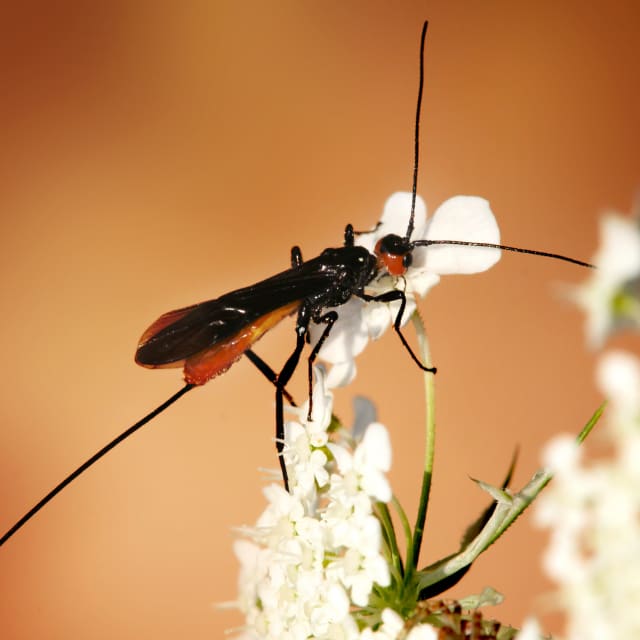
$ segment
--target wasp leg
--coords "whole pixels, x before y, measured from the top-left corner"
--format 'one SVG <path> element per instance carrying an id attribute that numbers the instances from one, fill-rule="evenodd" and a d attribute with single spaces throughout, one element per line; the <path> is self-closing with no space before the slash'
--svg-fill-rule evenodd
<path id="1" fill-rule="evenodd" d="M 313 364 L 321 347 L 331 331 L 333 326 L 338 319 L 338 315 L 336 311 L 330 311 L 314 320 L 317 324 L 324 323 L 326 325 L 318 341 L 311 351 L 308 360 L 308 379 L 309 401 L 309 407 L 307 416 L 307 420 L 310 421 L 313 407 L 312 384 L 312 370 Z"/>
<path id="2" fill-rule="evenodd" d="M 299 268 L 303 264 L 303 260 L 300 248 L 297 246 L 293 246 L 291 249 L 291 264 L 292 268 Z"/>
<path id="3" fill-rule="evenodd" d="M 344 235 L 344 247 L 354 247 L 354 230 L 352 224 L 347 224 Z"/>
<path id="4" fill-rule="evenodd" d="M 278 376 L 272 368 L 260 357 L 252 350 L 249 349 L 243 353 L 256 367 L 277 389 L 278 387 Z M 292 396 L 284 387 L 282 390 L 284 396 L 293 407 L 297 406 Z"/>
<path id="5" fill-rule="evenodd" d="M 276 387 L 276 447 L 283 478 L 285 490 L 289 491 L 288 478 L 283 452 L 285 442 L 284 437 L 284 404 L 283 400 L 285 387 L 291 378 L 298 364 L 305 342 L 305 337 L 311 317 L 312 307 L 306 303 L 299 310 L 296 325 L 296 347 L 287 360 L 283 368 L 277 376 Z"/>
<path id="6" fill-rule="evenodd" d="M 412 349 L 401 330 L 401 324 L 406 305 L 406 296 L 404 292 L 400 290 L 395 289 L 390 291 L 374 296 L 363 293 L 358 294 L 360 298 L 366 301 L 389 302 L 400 300 L 401 304 L 398 312 L 394 321 L 394 329 L 398 335 L 403 345 L 420 369 L 427 372 L 436 373 L 436 367 L 428 367 L 421 362 Z"/>

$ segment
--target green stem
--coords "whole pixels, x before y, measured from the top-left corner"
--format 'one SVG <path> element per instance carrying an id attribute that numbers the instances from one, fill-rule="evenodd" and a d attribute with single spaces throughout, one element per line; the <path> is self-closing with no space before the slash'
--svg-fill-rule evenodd
<path id="1" fill-rule="evenodd" d="M 606 407 L 607 402 L 605 401 L 597 409 L 578 435 L 576 439 L 579 444 L 582 444 L 591 431 L 599 420 Z"/>
<path id="2" fill-rule="evenodd" d="M 423 478 L 419 506 L 413 536 L 413 553 L 407 568 L 407 574 L 417 568 L 418 564 L 424 529 L 429 498 L 433 470 L 435 446 L 435 394 L 434 373 L 424 372 L 424 382 L 426 407 L 425 422 L 425 444 Z M 417 335 L 421 360 L 427 367 L 432 367 L 424 325 L 419 314 L 416 309 L 411 318 Z"/>
<path id="3" fill-rule="evenodd" d="M 418 583 L 418 591 L 424 589 L 443 580 L 469 565 L 504 533 L 509 527 L 536 498 L 552 478 L 552 472 L 548 469 L 539 469 L 524 488 L 512 496 L 506 491 L 498 490 L 494 496 L 497 501 L 493 514 L 480 533 L 459 552 L 433 564 L 421 571 Z M 577 441 L 581 443 L 587 436 L 598 421 L 605 407 L 604 402 L 595 412 L 577 437 Z"/>
<path id="4" fill-rule="evenodd" d="M 411 565 L 412 551 L 412 543 L 413 545 L 411 528 L 406 514 L 395 494 L 392 498 L 392 503 L 397 513 L 400 520 L 405 538 L 405 541 L 407 553 L 407 560 L 406 565 L 410 573 L 412 572 L 413 568 Z"/>
<path id="5" fill-rule="evenodd" d="M 392 564 L 400 576 L 404 574 L 402 559 L 397 545 L 397 541 L 393 524 L 387 505 L 383 503 L 377 503 L 378 514 L 383 528 L 385 538 L 391 557 Z"/>

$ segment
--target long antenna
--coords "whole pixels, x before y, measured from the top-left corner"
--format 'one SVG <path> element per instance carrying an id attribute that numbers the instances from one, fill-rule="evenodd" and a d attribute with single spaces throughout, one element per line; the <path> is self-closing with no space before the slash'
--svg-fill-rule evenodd
<path id="1" fill-rule="evenodd" d="M 8 530 L 0 539 L 0 546 L 1 546 L 52 499 L 69 484 L 91 466 L 112 449 L 170 406 L 196 385 L 187 383 L 175 394 L 114 439 L 98 451 L 63 480 L 46 495 L 29 511 Z"/>
<path id="2" fill-rule="evenodd" d="M 492 248 L 526 254 L 540 256 L 564 261 L 581 266 L 589 268 L 596 268 L 594 264 L 589 263 L 562 255 L 543 251 L 525 249 L 511 246 L 491 243 L 456 240 L 418 240 L 411 243 L 412 248 L 418 246 L 445 245 L 458 245 L 475 247 Z"/>
<path id="3" fill-rule="evenodd" d="M 425 21 L 422 29 L 420 45 L 419 74 L 419 82 L 415 121 L 414 136 L 414 159 L 411 209 L 410 218 L 405 238 L 405 242 L 409 242 L 414 228 L 415 207 L 417 194 L 417 186 L 419 162 L 419 142 L 420 136 L 419 132 L 424 81 L 424 55 L 426 36 L 429 21 Z"/>
<path id="4" fill-rule="evenodd" d="M 425 21 L 421 33 L 419 63 L 419 80 L 414 132 L 414 158 L 410 217 L 404 241 L 409 247 L 437 245 L 458 245 L 491 248 L 557 259 L 588 268 L 597 268 L 592 264 L 558 254 L 497 244 L 456 240 L 418 240 L 411 243 L 410 239 L 414 229 L 415 209 L 417 194 L 417 186 L 419 163 L 419 151 L 421 110 L 424 84 L 424 55 L 428 21 Z"/>

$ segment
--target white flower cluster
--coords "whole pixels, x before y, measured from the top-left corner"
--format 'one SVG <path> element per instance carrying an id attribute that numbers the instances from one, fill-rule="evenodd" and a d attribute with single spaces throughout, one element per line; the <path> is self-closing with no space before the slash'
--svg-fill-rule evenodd
<path id="1" fill-rule="evenodd" d="M 629 353 L 614 350 L 603 355 L 597 369 L 598 386 L 609 401 L 606 410 L 604 432 L 612 451 L 611 456 L 590 462 L 583 460 L 582 451 L 572 436 L 558 436 L 548 446 L 544 455 L 545 463 L 554 473 L 553 482 L 537 502 L 536 517 L 540 525 L 551 529 L 551 541 L 544 560 L 545 571 L 559 584 L 561 604 L 567 615 L 566 637 L 570 640 L 596 640 L 640 637 L 640 360 Z M 609 332 L 616 328 L 614 301 L 622 295 L 630 295 L 629 282 L 640 274 L 640 232 L 637 224 L 609 216 L 603 223 L 603 247 L 595 258 L 599 270 L 581 290 L 578 297 L 588 310 L 588 336 L 592 344 L 600 344 Z"/>
<path id="2" fill-rule="evenodd" d="M 252 639 L 297 640 L 306 638 L 389 640 L 405 637 L 403 619 L 394 612 L 385 609 L 379 630 L 361 629 L 352 612 L 367 605 L 374 586 L 383 587 L 390 585 L 389 565 L 384 553 L 380 521 L 374 514 L 374 503 L 390 501 L 391 490 L 385 475 L 392 463 L 388 433 L 382 424 L 373 421 L 357 434 L 338 433 L 335 441 L 330 441 L 328 431 L 332 413 L 332 394 L 326 390 L 322 370 L 317 368 L 313 395 L 314 410 L 311 422 L 306 420 L 307 407 L 296 410 L 299 420 L 286 423 L 285 455 L 288 466 L 290 493 L 278 484 L 272 484 L 263 491 L 269 504 L 254 527 L 241 530 L 246 539 L 236 541 L 235 550 L 241 564 L 238 605 L 247 618 L 241 638 Z M 412 640 L 435 639 L 436 635 L 424 635 L 431 627 L 411 631 Z"/>

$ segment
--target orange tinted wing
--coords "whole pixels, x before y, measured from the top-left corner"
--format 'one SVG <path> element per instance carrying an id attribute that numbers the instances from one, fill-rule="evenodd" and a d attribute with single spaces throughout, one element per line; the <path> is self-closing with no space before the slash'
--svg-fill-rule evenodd
<path id="1" fill-rule="evenodd" d="M 270 309 L 259 310 L 250 315 L 243 307 L 227 307 L 220 299 L 216 299 L 169 312 L 164 314 L 145 331 L 138 345 L 135 358 L 138 364 L 151 368 L 158 368 L 179 366 L 188 358 L 199 353 L 213 345 L 224 342 L 256 318 L 267 313 Z"/>
<path id="2" fill-rule="evenodd" d="M 189 370 L 203 369 L 204 373 L 193 374 L 194 380 L 206 380 L 225 370 L 272 326 L 298 309 L 305 300 L 319 309 L 327 303 L 342 304 L 343 298 L 334 298 L 334 284 L 340 281 L 343 291 L 345 277 L 361 274 L 363 261 L 367 254 L 365 248 L 346 248 L 326 251 L 318 257 L 247 287 L 230 292 L 218 298 L 166 313 L 157 320 L 144 332 L 136 353 L 136 363 L 149 368 L 178 366 L 189 361 Z"/>
<path id="3" fill-rule="evenodd" d="M 302 301 L 296 301 L 268 313 L 258 318 L 244 327 L 232 336 L 186 359 L 184 369 L 184 377 L 186 382 L 190 384 L 201 385 L 216 376 L 224 372 L 235 362 L 258 340 L 269 330 L 283 319 L 297 311 Z"/>

